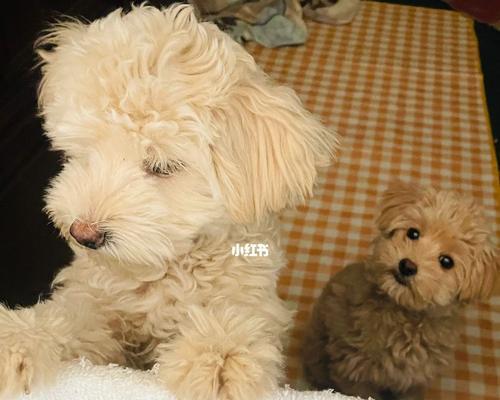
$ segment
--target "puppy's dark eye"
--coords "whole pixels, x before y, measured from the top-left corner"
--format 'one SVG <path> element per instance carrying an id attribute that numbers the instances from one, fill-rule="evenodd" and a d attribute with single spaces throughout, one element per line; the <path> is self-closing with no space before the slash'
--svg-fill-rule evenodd
<path id="1" fill-rule="evenodd" d="M 166 162 L 159 162 L 155 161 L 145 160 L 144 163 L 144 167 L 146 171 L 154 175 L 165 177 L 169 177 L 173 175 L 181 170 L 185 168 L 185 164 L 179 160 L 170 160 Z"/>
<path id="2" fill-rule="evenodd" d="M 420 236 L 420 233 L 418 229 L 414 228 L 409 228 L 406 235 L 410 240 L 418 240 Z"/>
<path id="3" fill-rule="evenodd" d="M 450 269 L 454 266 L 454 262 L 452 258 L 446 255 L 441 255 L 439 258 L 440 265 L 445 269 Z"/>

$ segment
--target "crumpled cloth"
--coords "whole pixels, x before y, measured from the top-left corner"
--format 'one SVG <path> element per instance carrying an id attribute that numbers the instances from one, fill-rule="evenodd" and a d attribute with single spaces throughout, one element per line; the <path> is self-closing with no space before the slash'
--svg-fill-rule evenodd
<path id="1" fill-rule="evenodd" d="M 361 7 L 361 0 L 309 0 L 304 4 L 303 11 L 305 17 L 320 22 L 335 25 L 347 24 L 351 22 Z"/>
<path id="2" fill-rule="evenodd" d="M 253 41 L 270 48 L 282 46 L 303 44 L 307 39 L 307 29 L 303 19 L 303 15 L 308 18 L 320 22 L 336 25 L 350 23 L 361 7 L 361 0 L 305 0 L 301 2 L 297 0 L 190 0 L 201 16 L 203 20 L 211 21 L 217 24 L 219 28 L 227 33 L 235 40 L 241 43 L 248 41 Z"/>

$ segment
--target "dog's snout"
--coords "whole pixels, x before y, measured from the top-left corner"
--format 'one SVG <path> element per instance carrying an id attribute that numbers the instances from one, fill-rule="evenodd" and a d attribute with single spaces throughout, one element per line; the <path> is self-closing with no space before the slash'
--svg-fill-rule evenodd
<path id="1" fill-rule="evenodd" d="M 404 276 L 411 276 L 416 274 L 417 272 L 417 266 L 414 262 L 407 258 L 405 258 L 399 261 L 399 269 L 400 273 Z"/>
<path id="2" fill-rule="evenodd" d="M 72 237 L 80 244 L 88 248 L 93 249 L 97 249 L 104 244 L 105 237 L 105 233 L 101 231 L 94 225 L 84 222 L 77 220 L 75 220 L 72 224 L 69 231 Z"/>

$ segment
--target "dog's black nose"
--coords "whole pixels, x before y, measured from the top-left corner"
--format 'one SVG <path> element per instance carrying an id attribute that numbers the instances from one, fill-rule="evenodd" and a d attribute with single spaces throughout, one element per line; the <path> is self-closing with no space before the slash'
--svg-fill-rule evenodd
<path id="1" fill-rule="evenodd" d="M 417 265 L 412 261 L 409 259 L 405 258 L 399 261 L 399 270 L 402 275 L 408 277 L 416 274 L 417 272 Z"/>
<path id="2" fill-rule="evenodd" d="M 75 220 L 72 224 L 69 231 L 71 235 L 78 243 L 88 248 L 93 249 L 97 249 L 104 244 L 105 237 L 105 233 L 100 231 L 96 226 L 88 223 L 77 220 Z"/>

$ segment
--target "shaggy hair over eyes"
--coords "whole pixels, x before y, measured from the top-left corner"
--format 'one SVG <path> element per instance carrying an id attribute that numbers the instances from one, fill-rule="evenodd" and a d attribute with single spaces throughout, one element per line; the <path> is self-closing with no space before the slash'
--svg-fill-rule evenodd
<path id="1" fill-rule="evenodd" d="M 0 392 L 6 395 L 28 390 L 52 380 L 61 362 L 83 356 L 98 364 L 111 362 L 143 368 L 159 363 L 159 378 L 181 399 L 255 399 L 276 388 L 283 374 L 283 344 L 292 316 L 276 293 L 277 277 L 285 262 L 279 243 L 274 213 L 303 202 L 312 192 L 318 168 L 330 164 L 338 145 L 338 138 L 307 111 L 292 90 L 275 84 L 258 68 L 249 53 L 210 23 L 198 23 L 190 6 L 178 5 L 162 10 L 147 6 L 134 7 L 128 14 L 117 10 L 104 18 L 88 24 L 72 20 L 57 24 L 37 43 L 43 77 L 39 92 L 40 112 L 52 146 L 66 154 L 62 172 L 52 180 L 46 195 L 46 210 L 75 253 L 73 262 L 58 273 L 52 298 L 27 309 L 9 310 L 0 306 Z M 231 255 L 232 245 L 261 244 L 270 254 L 266 257 Z"/>

